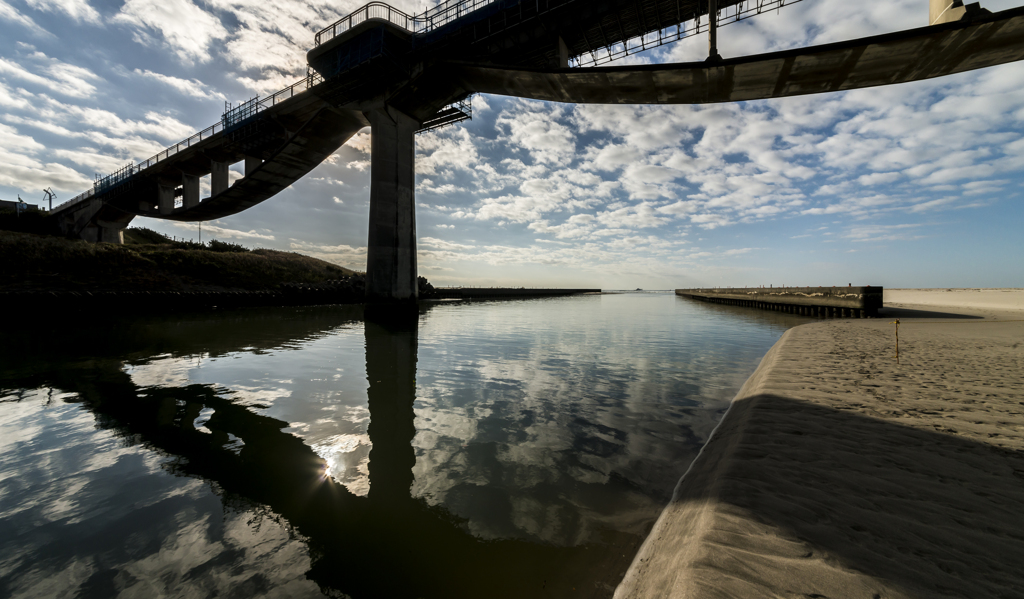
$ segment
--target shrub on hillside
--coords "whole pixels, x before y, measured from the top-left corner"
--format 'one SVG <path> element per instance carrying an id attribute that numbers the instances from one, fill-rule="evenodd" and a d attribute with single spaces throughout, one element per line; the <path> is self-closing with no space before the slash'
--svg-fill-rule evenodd
<path id="1" fill-rule="evenodd" d="M 224 242 L 214 239 L 209 242 L 208 249 L 215 252 L 224 252 L 247 253 L 251 251 L 250 249 L 238 244 L 228 242 Z"/>
<path id="2" fill-rule="evenodd" d="M 0 212 L 0 230 L 46 235 L 61 235 L 56 219 L 52 218 L 48 213 L 40 211 L 23 211 L 19 214 L 14 210 L 3 208 Z"/>
<path id="3" fill-rule="evenodd" d="M 175 241 L 165 235 L 144 227 L 131 227 L 124 230 L 124 240 L 126 244 L 139 244 L 170 245 L 176 243 Z"/>

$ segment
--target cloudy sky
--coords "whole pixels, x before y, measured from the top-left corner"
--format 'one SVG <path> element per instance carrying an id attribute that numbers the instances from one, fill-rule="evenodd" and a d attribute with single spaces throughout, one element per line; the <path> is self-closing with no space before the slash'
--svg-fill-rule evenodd
<path id="1" fill-rule="evenodd" d="M 473 121 L 417 136 L 419 272 L 436 284 L 674 288 L 693 285 L 755 285 L 1024 286 L 1024 135 L 1024 64 L 1019 63 L 936 80 L 829 95 L 711 106 L 576 106 L 476 95 Z M 363 4 L 352 0 L 0 0 L 0 199 L 41 203 L 43 187 L 52 187 L 61 202 L 91 187 L 93 176 L 148 157 L 220 119 L 225 104 L 272 92 L 301 78 L 315 31 Z M 359 269 L 364 266 L 368 207 L 368 128 L 293 187 L 245 213 L 203 225 L 203 237 L 301 252 Z M 926 0 L 807 1 L 721 29 L 721 54 L 728 57 L 853 38 L 926 25 Z M 626 60 L 664 62 L 704 59 L 707 40 L 697 37 Z M 132 223 L 179 237 L 196 238 L 195 225 L 140 218 Z M 994 11 L 1018 6 L 1021 0 L 986 0 L 982 5 Z M 391 4 L 408 12 L 421 12 L 428 2 L 399 0 Z"/>

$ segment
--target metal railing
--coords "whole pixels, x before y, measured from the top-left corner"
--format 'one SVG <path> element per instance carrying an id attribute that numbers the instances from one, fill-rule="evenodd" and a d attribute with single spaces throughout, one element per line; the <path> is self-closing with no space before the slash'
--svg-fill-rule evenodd
<path id="1" fill-rule="evenodd" d="M 117 186 L 142 171 L 177 154 L 181 151 L 223 132 L 226 120 L 223 116 L 221 121 L 207 128 L 137 164 L 130 164 L 109 175 L 96 180 L 92 188 L 57 206 L 53 210 L 59 210 Z M 266 97 L 254 99 L 244 104 L 251 104 L 246 119 L 262 111 L 308 90 L 323 81 L 319 75 L 311 71 L 307 76 L 294 84 Z"/>
<path id="2" fill-rule="evenodd" d="M 570 67 L 594 66 L 608 62 L 707 32 L 710 22 L 708 18 L 697 18 L 626 40 L 626 41 L 595 49 L 578 56 L 570 57 L 569 62 Z M 717 26 L 721 27 L 733 23 L 796 3 L 803 0 L 748 0 L 724 8 L 718 11 Z"/>
<path id="3" fill-rule="evenodd" d="M 334 23 L 315 34 L 315 45 L 318 46 L 327 41 L 350 30 L 354 27 L 370 19 L 378 19 L 387 21 L 411 33 L 425 33 L 446 25 L 480 8 L 494 3 L 499 0 L 448 0 L 418 15 L 409 15 L 382 2 L 372 2 L 343 17 Z"/>
<path id="4" fill-rule="evenodd" d="M 316 33 L 315 42 L 316 46 L 350 30 L 354 27 L 371 19 L 379 19 L 384 20 L 413 33 L 416 29 L 414 23 L 415 18 L 382 2 L 372 2 L 343 17 L 331 25 Z"/>
<path id="5" fill-rule="evenodd" d="M 418 33 L 427 32 L 445 25 L 483 7 L 494 3 L 499 0 L 447 0 L 415 17 L 417 29 L 413 31 Z"/>
<path id="6" fill-rule="evenodd" d="M 416 133 L 422 133 L 428 131 L 437 129 L 463 121 L 472 119 L 472 102 L 473 94 L 463 99 L 452 103 L 443 107 L 432 117 L 424 122 L 420 128 Z"/>

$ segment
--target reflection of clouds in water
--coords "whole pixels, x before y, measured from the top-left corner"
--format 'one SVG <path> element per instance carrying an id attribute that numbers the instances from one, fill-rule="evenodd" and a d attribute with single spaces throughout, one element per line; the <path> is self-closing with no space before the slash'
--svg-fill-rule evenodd
<path id="1" fill-rule="evenodd" d="M 57 402 L 46 406 L 45 393 L 37 392 L 16 403 L 0 403 L 0 529 L 13 533 L 0 536 L 0 574 L 5 588 L 15 596 L 127 596 L 252 596 L 317 595 L 318 588 L 304 578 L 310 564 L 307 549 L 272 513 L 226 508 L 205 483 L 194 478 L 170 476 L 163 470 L 168 458 L 118 437 L 115 431 L 96 428 L 95 416 L 76 405 Z M 37 434 L 27 439 L 14 433 L 30 429 Z"/>
<path id="2" fill-rule="evenodd" d="M 670 297 L 641 304 L 630 298 L 634 312 L 606 310 L 604 323 L 598 310 L 581 319 L 567 309 L 559 319 L 557 303 L 544 304 L 545 320 L 534 324 L 530 304 L 490 305 L 474 314 L 473 309 L 433 310 L 420 334 L 413 494 L 469 520 L 468 530 L 483 538 L 520 537 L 567 546 L 594 539 L 601 529 L 639 535 L 665 504 L 676 482 L 712 430 L 733 395 L 782 330 L 713 318 L 685 323 L 686 309 Z"/>
<path id="3" fill-rule="evenodd" d="M 367 496 L 370 487 L 369 478 L 369 453 L 372 446 L 369 436 L 365 434 L 359 435 L 339 434 L 312 445 L 313 451 L 327 462 L 327 470 L 334 480 L 343 485 L 352 493 L 359 496 Z"/>
<path id="4" fill-rule="evenodd" d="M 292 380 L 274 380 L 268 382 L 269 386 L 262 386 L 242 385 L 235 382 L 228 387 L 232 402 L 241 405 L 263 408 L 268 407 L 278 400 L 289 399 L 292 395 L 292 390 L 287 387 L 276 387 L 272 385 L 290 385 Z"/>
<path id="5" fill-rule="evenodd" d="M 203 356 L 189 357 L 174 357 L 166 354 L 152 357 L 143 363 L 126 365 L 124 371 L 129 374 L 136 385 L 142 387 L 156 386 L 160 387 L 177 386 L 184 386 L 190 384 L 190 371 L 198 366 L 201 362 Z"/>

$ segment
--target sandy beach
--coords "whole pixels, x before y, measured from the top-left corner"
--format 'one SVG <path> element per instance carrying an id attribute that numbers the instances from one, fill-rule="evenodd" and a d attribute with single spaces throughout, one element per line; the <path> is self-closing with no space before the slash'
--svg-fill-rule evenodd
<path id="1" fill-rule="evenodd" d="M 616 598 L 818 597 L 839 598 L 1024 597 L 1024 339 L 1024 290 L 886 290 L 886 308 L 879 319 L 822 321 L 786 331 L 736 397 L 725 418 L 681 482 L 616 592 Z M 894 358 L 894 317 L 900 318 L 900 365 Z"/>

